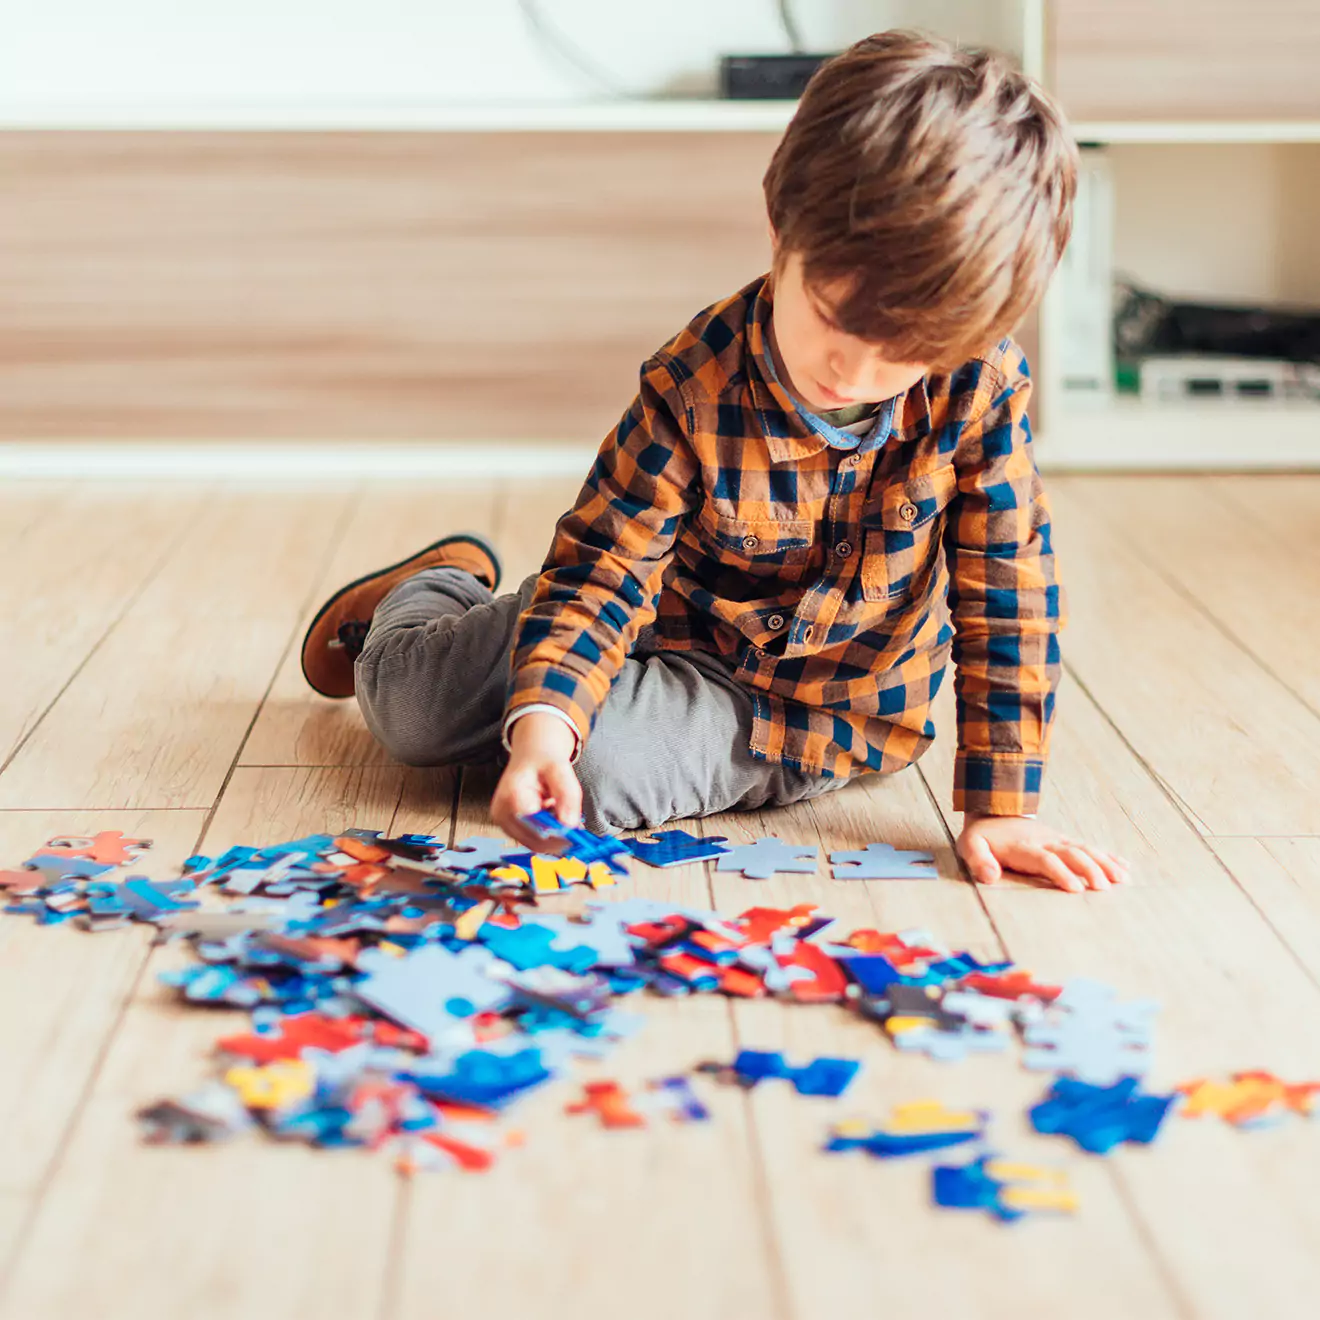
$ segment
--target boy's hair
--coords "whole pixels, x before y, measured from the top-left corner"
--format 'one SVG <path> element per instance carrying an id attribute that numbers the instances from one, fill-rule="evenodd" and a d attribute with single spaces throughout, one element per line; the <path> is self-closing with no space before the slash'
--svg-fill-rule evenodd
<path id="1" fill-rule="evenodd" d="M 1041 296 L 1069 238 L 1078 154 L 1062 112 L 1044 91 L 1001 56 L 901 30 L 867 37 L 821 67 L 812 79 L 763 179 L 778 261 L 791 252 L 801 255 L 805 282 L 815 290 L 837 284 L 845 290 L 827 308 L 841 330 L 881 346 L 891 358 L 951 369 L 1009 333 Z"/>

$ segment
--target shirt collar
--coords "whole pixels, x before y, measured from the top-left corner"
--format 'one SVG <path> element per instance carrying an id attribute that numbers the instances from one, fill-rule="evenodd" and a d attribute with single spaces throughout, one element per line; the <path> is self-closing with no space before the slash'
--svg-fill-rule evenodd
<path id="1" fill-rule="evenodd" d="M 772 277 L 767 274 L 757 292 L 748 316 L 749 380 L 751 395 L 772 462 L 783 463 L 795 461 L 833 447 L 865 454 L 885 444 L 899 422 L 903 440 L 929 434 L 929 399 L 924 378 L 880 409 L 875 426 L 858 441 L 856 437 L 840 431 L 821 418 L 803 409 L 777 378 L 770 348 L 770 318 L 773 301 Z"/>

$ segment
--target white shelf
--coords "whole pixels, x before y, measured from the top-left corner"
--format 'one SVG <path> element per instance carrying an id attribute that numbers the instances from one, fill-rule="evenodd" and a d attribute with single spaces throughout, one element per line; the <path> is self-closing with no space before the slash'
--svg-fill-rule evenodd
<path id="1" fill-rule="evenodd" d="M 541 103 L 394 105 L 369 104 L 205 105 L 34 105 L 0 107 L 0 129 L 151 131 L 329 131 L 510 132 L 635 131 L 668 132 L 749 131 L 782 132 L 796 108 L 796 101 L 757 101 L 623 98 L 573 102 Z"/>
<path id="2" fill-rule="evenodd" d="M 1096 469 L 1159 470 L 1239 470 L 1320 469 L 1320 403 L 1249 400 L 1150 403 L 1131 398 L 1118 398 L 1107 404 L 1070 402 L 1064 397 L 1047 415 L 1040 430 L 1037 458 L 1045 470 Z"/>
<path id="3" fill-rule="evenodd" d="M 1320 120 L 1238 121 L 1075 121 L 1071 126 L 1077 141 L 1111 144 L 1220 144 L 1320 143 Z"/>

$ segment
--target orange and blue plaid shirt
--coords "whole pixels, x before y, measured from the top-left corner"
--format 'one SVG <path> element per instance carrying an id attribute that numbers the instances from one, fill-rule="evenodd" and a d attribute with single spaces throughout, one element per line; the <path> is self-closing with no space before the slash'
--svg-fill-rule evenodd
<path id="1" fill-rule="evenodd" d="M 569 717 L 584 740 L 641 627 L 652 622 L 660 649 L 709 651 L 725 659 L 754 702 L 751 754 L 825 777 L 896 771 L 918 760 L 935 736 L 929 707 L 952 657 L 958 713 L 954 809 L 1002 814 L 1032 814 L 1039 798 L 1059 671 L 1060 590 L 1055 577 L 1048 504 L 1032 454 L 1026 410 L 1030 384 L 1025 358 L 1010 339 L 948 374 L 931 374 L 884 407 L 860 443 L 800 409 L 775 376 L 769 348 L 770 282 L 764 277 L 702 313 L 642 366 L 639 394 L 601 449 L 576 504 L 559 522 L 538 586 L 516 634 L 507 712 L 547 704 Z"/>

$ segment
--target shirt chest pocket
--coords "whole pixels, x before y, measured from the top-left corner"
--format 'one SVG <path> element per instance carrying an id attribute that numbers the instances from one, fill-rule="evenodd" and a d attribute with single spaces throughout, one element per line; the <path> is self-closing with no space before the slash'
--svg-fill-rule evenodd
<path id="1" fill-rule="evenodd" d="M 703 508 L 700 519 L 703 536 L 715 558 L 748 573 L 772 575 L 786 568 L 801 567 L 809 560 L 815 525 L 809 520 L 753 520 L 726 518 Z"/>
<path id="2" fill-rule="evenodd" d="M 863 597 L 869 601 L 884 601 L 907 596 L 916 584 L 924 580 L 937 562 L 944 511 L 956 492 L 956 474 L 952 468 L 940 468 L 934 472 L 885 487 L 878 509 L 864 516 L 863 559 L 860 572 Z"/>

